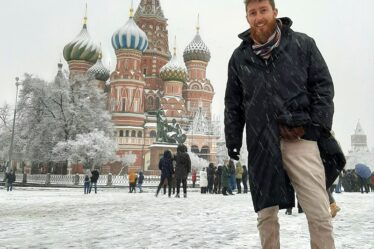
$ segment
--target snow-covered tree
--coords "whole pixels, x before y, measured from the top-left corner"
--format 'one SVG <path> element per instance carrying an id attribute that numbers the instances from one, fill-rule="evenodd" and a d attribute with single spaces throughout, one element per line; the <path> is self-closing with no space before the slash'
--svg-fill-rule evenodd
<path id="1" fill-rule="evenodd" d="M 207 168 L 210 162 L 202 158 L 198 157 L 198 155 L 192 152 L 188 152 L 189 155 L 191 160 L 191 168 L 196 168 L 194 169 L 201 170 L 203 168 Z"/>
<path id="2" fill-rule="evenodd" d="M 94 168 L 116 159 L 115 153 L 117 148 L 117 144 L 111 139 L 107 137 L 103 131 L 94 130 L 94 131 L 89 133 L 83 134 L 78 134 L 75 139 L 76 140 L 71 140 L 60 142 L 54 147 L 53 151 L 54 157 L 53 161 L 63 161 L 67 159 L 71 162 L 76 163 L 82 163 L 86 169 L 94 169 Z"/>
<path id="3" fill-rule="evenodd" d="M 63 77 L 56 77 L 54 81 L 50 83 L 31 75 L 25 75 L 22 86 L 17 107 L 16 129 L 15 136 L 14 151 L 23 153 L 24 159 L 36 163 L 46 163 L 54 160 L 53 149 L 57 143 L 61 142 L 74 141 L 78 134 L 86 134 L 95 131 L 102 131 L 106 138 L 112 137 L 112 125 L 109 113 L 106 109 L 106 96 L 101 90 L 97 88 L 95 83 L 84 77 L 69 80 Z M 9 147 L 9 133 L 4 128 L 0 135 L 2 143 L 0 150 L 4 147 Z"/>

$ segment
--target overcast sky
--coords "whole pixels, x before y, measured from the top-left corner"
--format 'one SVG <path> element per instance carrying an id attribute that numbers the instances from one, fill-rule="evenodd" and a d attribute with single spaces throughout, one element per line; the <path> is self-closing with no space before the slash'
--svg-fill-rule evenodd
<path id="1" fill-rule="evenodd" d="M 333 128 L 346 153 L 350 147 L 350 137 L 359 119 L 368 137 L 369 148 L 374 147 L 374 69 L 374 16 L 372 12 L 374 5 L 374 0 L 315 0 L 311 1 L 289 0 L 277 0 L 276 4 L 279 11 L 279 17 L 289 16 L 294 22 L 292 29 L 306 33 L 314 38 L 328 65 L 335 84 L 335 113 Z M 61 58 L 67 69 L 67 65 L 62 56 L 63 47 L 80 32 L 85 9 L 85 3 L 88 2 L 88 29 L 91 36 L 97 43 L 102 43 L 105 63 L 113 68 L 115 63 L 115 56 L 110 40 L 113 33 L 128 20 L 130 0 L 11 0 L 1 0 L 0 17 L 0 29 L 2 33 L 0 41 L 0 104 L 7 102 L 13 105 L 15 96 L 14 78 L 28 72 L 51 81 L 57 72 L 57 64 Z M 184 48 L 194 38 L 198 12 L 200 15 L 201 36 L 211 51 L 212 57 L 207 70 L 207 77 L 211 80 L 216 92 L 213 105 L 213 113 L 223 116 L 223 103 L 228 61 L 233 50 L 240 44 L 237 34 L 248 28 L 245 16 L 243 0 L 161 0 L 161 5 L 168 22 L 170 47 L 173 47 L 173 37 L 177 35 L 178 55 L 181 60 Z M 138 5 L 141 0 L 134 0 L 134 6 Z"/>

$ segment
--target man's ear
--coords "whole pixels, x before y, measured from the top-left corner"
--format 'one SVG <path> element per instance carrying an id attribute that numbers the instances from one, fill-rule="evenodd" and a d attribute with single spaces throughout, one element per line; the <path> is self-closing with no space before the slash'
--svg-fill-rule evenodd
<path id="1" fill-rule="evenodd" d="M 276 18 L 278 14 L 278 9 L 276 7 L 274 10 L 274 17 Z"/>

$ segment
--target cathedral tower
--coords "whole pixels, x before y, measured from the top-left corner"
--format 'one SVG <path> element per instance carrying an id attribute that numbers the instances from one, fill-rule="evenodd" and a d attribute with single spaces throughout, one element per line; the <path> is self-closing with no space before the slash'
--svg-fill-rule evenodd
<path id="1" fill-rule="evenodd" d="M 187 70 L 184 64 L 180 63 L 178 60 L 176 52 L 176 47 L 175 45 L 172 59 L 164 66 L 160 69 L 160 76 L 164 83 L 164 91 L 163 96 L 161 100 L 161 106 L 165 112 L 165 116 L 173 118 L 178 118 L 184 116 L 186 113 L 185 102 L 182 95 L 182 90 L 187 78 Z"/>
<path id="2" fill-rule="evenodd" d="M 160 91 L 163 90 L 162 80 L 159 76 L 161 68 L 168 62 L 171 57 L 168 44 L 168 39 L 167 20 L 164 16 L 159 0 L 141 0 L 135 15 L 134 19 L 139 27 L 146 33 L 149 42 L 147 48 L 143 54 L 141 66 L 142 73 L 145 77 L 146 87 L 145 96 L 147 103 L 144 111 L 156 111 L 160 106 L 159 102 L 161 96 Z"/>
<path id="3" fill-rule="evenodd" d="M 185 49 L 183 57 L 187 67 L 188 73 L 188 81 L 187 86 L 184 91 L 183 96 L 186 101 L 187 109 L 189 116 L 194 116 L 197 111 L 201 108 L 203 112 L 207 115 L 208 120 L 211 120 L 211 106 L 214 94 L 214 89 L 210 82 L 206 77 L 206 69 L 211 56 L 208 48 L 202 39 L 199 33 L 200 28 L 198 23 L 195 37 L 188 45 Z"/>
<path id="4" fill-rule="evenodd" d="M 112 120 L 118 137 L 119 153 L 122 154 L 129 152 L 136 154 L 137 159 L 134 165 L 137 169 L 141 169 L 144 145 L 144 125 L 145 121 L 144 108 L 144 91 L 145 83 L 142 71 L 141 64 L 142 55 L 148 45 L 148 40 L 146 35 L 136 24 L 133 17 L 133 10 L 131 7 L 129 19 L 126 24 L 117 30 L 112 37 L 112 43 L 117 59 L 117 63 L 115 71 L 111 74 L 110 81 L 110 106 L 109 108 L 112 115 Z"/>
<path id="5" fill-rule="evenodd" d="M 351 151 L 356 152 L 369 152 L 369 150 L 367 144 L 367 137 L 361 126 L 360 122 L 358 121 L 355 131 L 356 132 L 352 135 L 351 136 Z"/>
<path id="6" fill-rule="evenodd" d="M 76 75 L 85 75 L 90 67 L 96 62 L 99 56 L 100 52 L 100 48 L 91 38 L 88 32 L 87 27 L 87 14 L 84 18 L 83 27 L 79 34 L 70 42 L 65 46 L 63 51 L 63 55 L 65 59 L 68 63 L 70 72 L 70 79 Z"/>

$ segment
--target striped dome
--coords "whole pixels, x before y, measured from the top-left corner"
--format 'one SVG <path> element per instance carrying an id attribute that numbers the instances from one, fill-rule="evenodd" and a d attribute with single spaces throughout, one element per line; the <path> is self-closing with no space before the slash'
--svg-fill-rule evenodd
<path id="1" fill-rule="evenodd" d="M 100 51 L 100 49 L 98 45 L 94 43 L 92 39 L 91 39 L 87 29 L 87 25 L 85 23 L 80 33 L 76 36 L 74 40 L 69 43 L 64 47 L 63 54 L 66 61 L 79 60 L 88 61 L 86 62 L 94 63 L 97 61 Z"/>
<path id="2" fill-rule="evenodd" d="M 106 82 L 109 78 L 110 76 L 110 72 L 109 69 L 104 66 L 101 59 L 101 57 L 100 55 L 97 61 L 92 67 L 88 69 L 87 74 L 94 77 L 97 81 L 98 80 Z"/>
<path id="3" fill-rule="evenodd" d="M 184 64 L 179 63 L 177 57 L 175 52 L 171 60 L 165 65 L 161 68 L 160 73 L 160 77 L 161 77 L 163 81 L 176 81 L 185 82 L 187 78 L 187 70 Z"/>
<path id="4" fill-rule="evenodd" d="M 201 36 L 197 33 L 194 38 L 188 45 L 185 49 L 183 54 L 184 60 L 185 62 L 193 60 L 198 60 L 206 62 L 210 62 L 209 61 L 211 57 L 210 52 L 208 48 L 201 38 Z"/>
<path id="5" fill-rule="evenodd" d="M 148 46 L 148 39 L 146 35 L 137 25 L 134 20 L 132 16 L 130 16 L 130 17 L 126 24 L 119 29 L 113 34 L 112 39 L 112 45 L 115 50 L 122 49 L 133 49 L 138 50 L 142 52 L 144 52 Z"/>

